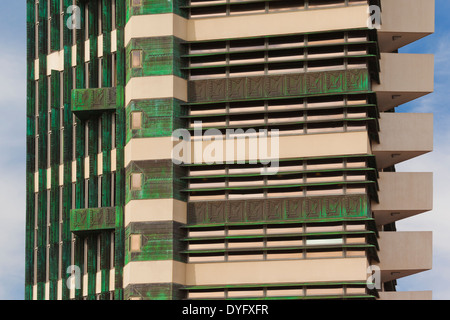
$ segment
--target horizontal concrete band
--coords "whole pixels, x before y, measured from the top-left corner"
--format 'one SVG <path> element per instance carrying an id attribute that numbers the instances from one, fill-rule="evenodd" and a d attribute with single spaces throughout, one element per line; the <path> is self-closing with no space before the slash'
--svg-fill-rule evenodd
<path id="1" fill-rule="evenodd" d="M 218 39 L 240 38 L 287 34 L 362 28 L 368 28 L 368 5 L 359 5 L 340 8 L 331 8 L 316 10 L 247 15 L 196 19 L 186 19 L 172 13 L 162 14 L 132 16 L 125 27 L 125 47 L 132 38 L 153 37 L 172 35 L 187 41 L 204 41 Z"/>
<path id="2" fill-rule="evenodd" d="M 418 40 L 430 34 L 434 33 L 435 27 L 435 0 L 381 0 L 382 14 L 382 20 L 381 29 L 378 30 L 378 39 L 381 52 L 392 52 L 408 44 Z"/>
<path id="3" fill-rule="evenodd" d="M 433 151 L 433 114 L 415 113 L 381 113 L 379 123 L 380 127 L 379 138 L 379 143 L 372 143 L 372 149 L 373 153 L 376 157 L 378 169 L 383 169 L 429 152 Z"/>
<path id="4" fill-rule="evenodd" d="M 162 261 L 148 261 L 130 262 L 124 268 L 124 287 L 133 284 L 158 283 L 176 283 L 189 286 L 245 284 L 292 283 L 334 281 L 366 281 L 368 263 L 366 258 L 348 258 L 346 259 L 323 259 L 241 262 L 208 263 L 188 264 L 170 260 Z"/>
<path id="5" fill-rule="evenodd" d="M 380 301 L 381 300 L 432 300 L 432 291 L 408 291 L 402 292 L 399 291 L 395 292 L 379 292 Z"/>
<path id="6" fill-rule="evenodd" d="M 125 220 L 124 224 L 126 228 L 130 223 L 143 222 L 175 221 L 183 224 L 187 224 L 187 203 L 176 199 L 144 199 L 142 200 L 130 200 L 125 206 Z"/>
<path id="7" fill-rule="evenodd" d="M 266 139 L 246 138 L 247 142 L 235 139 L 231 139 L 220 142 L 206 142 L 200 143 L 194 140 L 190 143 L 172 141 L 172 137 L 163 137 L 131 139 L 125 147 L 125 168 L 132 161 L 150 160 L 177 159 L 186 163 L 208 163 L 229 162 L 234 163 L 245 160 L 281 159 L 308 157 L 333 156 L 367 154 L 371 154 L 369 140 L 367 132 L 346 132 L 344 133 L 331 133 L 304 135 L 280 136 L 277 141 L 270 137 Z M 260 143 L 267 146 L 267 152 L 254 152 L 251 146 L 257 145 Z M 223 154 L 220 158 L 215 155 L 209 156 L 211 149 L 215 149 Z M 191 151 L 190 158 L 188 154 L 189 148 Z"/>
<path id="8" fill-rule="evenodd" d="M 378 265 L 381 270 L 381 281 L 385 282 L 400 278 L 428 270 L 432 269 L 432 232 L 422 232 L 380 232 L 378 241 L 380 249 L 379 255 L 380 261 Z"/>
<path id="9" fill-rule="evenodd" d="M 188 101 L 188 81 L 176 76 L 170 75 L 163 75 L 159 76 L 139 77 L 132 77 L 125 87 L 125 106 L 129 105 L 130 101 L 134 100 L 149 99 L 174 98 L 184 101 Z"/>
<path id="10" fill-rule="evenodd" d="M 375 218 L 378 224 L 384 225 L 418 214 L 428 211 L 433 210 L 433 173 L 429 172 L 380 172 L 379 179 L 379 203 L 372 202 L 372 210 L 375 214 Z"/>
<path id="11" fill-rule="evenodd" d="M 409 54 L 387 53 L 382 53 L 380 61 L 380 84 L 373 83 L 372 90 L 377 93 L 377 98 L 380 111 L 385 111 L 433 92 L 434 88 L 434 56 L 431 54 Z"/>

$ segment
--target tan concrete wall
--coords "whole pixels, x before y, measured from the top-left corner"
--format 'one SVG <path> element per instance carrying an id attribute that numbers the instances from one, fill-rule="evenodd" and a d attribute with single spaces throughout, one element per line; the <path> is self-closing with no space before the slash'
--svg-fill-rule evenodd
<path id="1" fill-rule="evenodd" d="M 435 30 L 435 0 L 381 0 L 382 14 L 382 21 L 381 32 L 406 32 L 429 33 L 433 33 Z"/>
<path id="2" fill-rule="evenodd" d="M 372 143 L 372 152 L 376 155 L 378 168 L 385 168 L 401 162 L 432 151 L 433 149 L 433 114 L 403 113 L 381 113 L 379 122 L 380 128 L 379 136 L 380 138 L 380 144 Z"/>
<path id="3" fill-rule="evenodd" d="M 378 32 L 379 45 L 381 52 L 391 52 L 431 34 L 434 33 L 435 11 L 435 0 L 381 0 L 382 10 L 382 23 L 381 28 Z"/>
<path id="4" fill-rule="evenodd" d="M 239 262 L 210 263 L 188 264 L 186 267 L 186 285 L 211 285 L 244 284 L 279 283 L 312 282 L 319 281 L 366 281 L 367 258 L 355 258 L 353 259 L 322 259 L 300 260 L 267 261 Z"/>
<path id="5" fill-rule="evenodd" d="M 180 222 L 181 223 L 187 223 L 187 203 L 174 199 L 146 199 L 144 200 L 132 200 L 125 205 L 125 227 L 132 222 L 159 221 L 167 221 L 171 220 Z"/>
<path id="6" fill-rule="evenodd" d="M 433 173 L 405 172 L 380 172 L 379 183 L 379 203 L 372 201 L 372 210 L 374 213 L 377 224 L 386 224 L 418 214 L 432 210 L 433 206 Z"/>
<path id="7" fill-rule="evenodd" d="M 134 77 L 130 79 L 125 88 L 125 105 L 127 106 L 131 100 L 147 99 L 170 98 L 176 98 L 183 101 L 187 101 L 187 81 L 176 76 L 170 75 L 164 75 L 160 76 L 140 77 Z"/>
<path id="8" fill-rule="evenodd" d="M 138 261 L 128 263 L 124 268 L 124 287 L 130 284 L 149 283 L 163 283 L 172 282 L 190 286 L 197 285 L 255 284 L 274 283 L 291 283 L 325 281 L 366 281 L 367 277 L 366 271 L 368 266 L 367 258 L 349 258 L 345 259 L 321 259 L 299 260 L 265 261 L 186 264 L 174 261 Z"/>
<path id="9" fill-rule="evenodd" d="M 399 105 L 418 98 L 434 91 L 434 56 L 430 54 L 410 54 L 382 53 L 380 63 L 381 70 L 380 75 L 380 84 L 374 83 L 372 88 L 377 94 L 380 111 L 384 111 Z"/>
<path id="10" fill-rule="evenodd" d="M 370 154 L 370 144 L 368 138 L 367 132 L 348 132 L 346 133 L 336 133 L 284 136 L 279 137 L 279 159 L 302 157 L 327 156 L 362 154 Z M 125 147 L 125 167 L 132 161 L 145 160 L 172 159 L 172 149 L 176 142 L 172 142 L 171 137 L 163 137 L 161 138 L 148 138 L 132 139 Z M 243 160 L 254 159 L 258 160 L 261 153 L 257 152 L 257 158 L 252 157 L 253 153 L 249 153 L 249 143 L 245 144 L 246 151 L 244 156 L 240 158 L 236 148 L 233 153 L 234 157 L 229 156 L 224 150 L 223 155 L 223 159 L 227 160 L 238 159 Z M 194 154 L 196 149 L 195 142 L 191 142 L 191 163 L 195 162 Z M 208 143 L 204 142 L 198 149 L 203 153 Z M 233 147 L 237 148 L 240 146 L 237 142 Z M 272 144 L 268 138 L 267 145 Z M 222 142 L 225 149 L 226 147 L 226 142 Z M 274 154 L 269 149 L 268 154 Z M 176 156 L 179 150 L 174 150 Z M 186 157 L 186 161 L 190 158 Z M 209 158 L 205 157 L 206 161 Z"/>
<path id="11" fill-rule="evenodd" d="M 170 283 L 172 282 L 180 284 L 186 284 L 186 264 L 171 260 L 164 260 L 162 261 L 137 261 L 131 262 L 124 266 L 123 273 L 123 288 L 127 287 L 129 284 L 160 283 Z"/>
<path id="12" fill-rule="evenodd" d="M 125 28 L 125 46 L 132 38 L 149 37 L 155 37 L 173 35 L 183 40 L 192 41 L 249 37 L 255 37 L 263 35 L 272 35 L 348 29 L 359 28 L 366 28 L 368 24 L 368 5 L 359 5 L 342 8 L 330 8 L 317 10 L 286 12 L 266 14 L 253 14 L 237 16 L 191 19 L 187 20 L 174 14 L 144 15 L 131 17 Z"/>
<path id="13" fill-rule="evenodd" d="M 234 38 L 295 33 L 302 33 L 318 31 L 350 29 L 353 28 L 366 28 L 368 24 L 367 5 L 349 7 L 290 12 L 223 17 L 204 19 L 191 19 L 188 23 L 188 41 Z"/>
<path id="14" fill-rule="evenodd" d="M 380 300 L 432 300 L 432 291 L 416 291 L 402 292 L 396 291 L 398 292 L 379 292 Z"/>
<path id="15" fill-rule="evenodd" d="M 433 114 L 413 113 L 381 113 L 379 122 L 380 124 L 380 144 L 373 144 L 372 149 L 374 152 L 379 151 L 433 151 Z"/>
<path id="16" fill-rule="evenodd" d="M 432 267 L 432 232 L 380 232 L 378 241 L 380 248 L 379 254 L 380 262 L 378 265 L 381 271 L 382 282 L 388 281 L 431 269 Z"/>

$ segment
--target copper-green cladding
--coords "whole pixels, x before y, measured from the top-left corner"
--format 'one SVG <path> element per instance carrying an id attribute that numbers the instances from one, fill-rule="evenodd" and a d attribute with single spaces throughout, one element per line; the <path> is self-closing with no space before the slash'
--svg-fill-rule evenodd
<path id="1" fill-rule="evenodd" d="M 186 262 L 186 257 L 180 253 L 186 249 L 185 242 L 181 241 L 186 235 L 185 229 L 181 228 L 182 224 L 174 221 L 162 221 L 160 222 L 142 222 L 130 223 L 126 229 L 126 252 L 125 263 L 128 263 L 132 261 L 145 261 L 168 260 L 174 260 L 182 262 Z M 140 246 L 140 250 L 136 252 L 132 252 L 130 249 L 130 239 L 132 235 L 139 235 L 141 240 Z"/>
<path id="2" fill-rule="evenodd" d="M 127 116 L 127 143 L 133 138 L 168 137 L 177 129 L 186 127 L 186 121 L 182 117 L 187 115 L 187 107 L 182 105 L 184 103 L 178 99 L 170 98 L 164 99 L 142 100 L 134 100 L 128 105 L 126 110 Z M 141 113 L 141 122 L 139 128 L 133 128 L 131 122 L 132 115 L 134 112 Z"/>
<path id="3" fill-rule="evenodd" d="M 96 114 L 96 112 L 107 111 L 112 111 L 116 109 L 116 88 L 95 88 L 91 89 L 80 89 L 72 90 L 72 110 L 78 117 L 83 119 Z"/>
<path id="4" fill-rule="evenodd" d="M 370 205 L 367 195 L 362 195 L 334 196 L 289 198 L 255 200 L 240 200 L 220 201 L 198 202 L 189 203 L 188 210 L 188 224 L 197 226 L 208 225 L 240 224 L 244 223 L 304 222 L 316 220 L 323 220 L 339 218 L 366 218 L 371 216 Z"/>
<path id="5" fill-rule="evenodd" d="M 111 229 L 113 230 L 115 226 L 115 207 L 100 207 L 102 208 L 97 208 L 75 209 L 71 210 L 71 217 L 70 226 L 71 232 L 83 234 L 83 232 L 87 233 L 102 230 Z"/>
<path id="6" fill-rule="evenodd" d="M 50 29 L 50 43 L 51 49 L 52 51 L 56 51 L 61 49 L 60 37 L 62 37 L 62 34 L 60 34 L 60 27 L 61 19 L 60 21 L 61 16 L 60 11 L 61 13 L 60 3 L 62 2 L 59 0 L 49 0 L 50 2 L 50 15 L 51 19 L 50 24 L 51 28 Z"/>
<path id="7" fill-rule="evenodd" d="M 27 121 L 26 143 L 27 145 L 26 170 L 26 240 L 25 244 L 26 248 L 25 271 L 25 300 L 32 300 L 34 277 L 34 234 L 35 230 L 34 226 L 35 216 L 35 195 L 34 191 L 35 167 L 35 108 L 36 98 L 34 66 L 35 56 L 35 25 L 34 21 L 35 17 L 35 0 L 27 0 L 27 20 L 26 24 L 27 28 L 27 103 L 26 107 Z"/>
<path id="8" fill-rule="evenodd" d="M 72 52 L 73 34 L 71 29 L 67 28 L 63 28 L 64 61 L 63 82 L 63 107 L 64 105 L 63 122 L 64 128 L 69 128 L 64 130 L 63 143 L 63 175 L 62 214 L 62 219 L 61 238 L 62 242 L 61 273 L 61 279 L 64 285 L 71 274 L 65 273 L 71 264 L 71 259 L 72 251 L 71 247 L 72 241 L 72 235 L 70 231 L 70 210 L 72 206 L 72 165 L 73 155 L 72 151 L 73 137 L 73 129 L 72 131 L 73 122 L 70 99 L 73 84 L 72 67 Z M 68 18 L 67 8 L 74 3 L 70 0 L 64 0 L 63 6 L 64 10 L 63 22 Z M 63 285 L 61 294 L 62 300 L 68 300 L 70 297 L 69 287 Z"/>
<path id="9" fill-rule="evenodd" d="M 61 239 L 62 243 L 61 258 L 61 280 L 65 285 L 70 274 L 65 273 L 67 269 L 71 264 L 72 246 L 72 236 L 70 230 L 70 218 L 69 213 L 72 206 L 72 161 L 73 157 L 72 152 L 72 113 L 70 109 L 70 93 L 72 89 L 72 40 L 73 42 L 72 31 L 68 28 L 63 28 L 63 35 L 64 65 L 64 70 L 61 76 L 63 77 L 63 121 L 64 128 L 70 128 L 64 130 L 63 143 L 63 174 L 62 203 L 60 204 L 62 208 L 62 217 Z M 63 7 L 63 21 L 67 20 L 67 8 L 72 5 L 72 0 L 64 0 Z M 62 289 L 61 296 L 63 300 L 68 300 L 70 296 L 69 288 L 63 284 Z"/>
<path id="10" fill-rule="evenodd" d="M 299 97 L 329 94 L 357 92 L 370 92 L 370 77 L 367 69 L 352 70 L 290 74 L 267 76 L 241 77 L 217 79 L 199 80 L 189 82 L 189 103 L 202 103 L 228 101 L 234 101 L 273 98 Z"/>
<path id="11" fill-rule="evenodd" d="M 187 17 L 187 11 L 180 8 L 188 4 L 188 0 L 142 0 L 139 5 L 132 5 L 132 0 L 126 0 L 127 3 L 126 18 L 127 23 L 132 16 L 137 15 L 161 14 L 166 13 L 174 13 L 183 17 Z"/>
<path id="12" fill-rule="evenodd" d="M 180 191 L 186 186 L 186 182 L 181 179 L 185 174 L 185 169 L 174 164 L 170 158 L 166 160 L 159 160 L 137 161 L 131 162 L 126 169 L 126 200 L 127 204 L 130 200 L 153 199 L 177 199 L 182 201 L 186 201 L 186 194 Z M 141 186 L 134 190 L 131 186 L 131 180 L 132 176 L 137 174 L 141 176 Z"/>
<path id="13" fill-rule="evenodd" d="M 186 47 L 182 45 L 182 40 L 172 36 L 167 36 L 165 37 L 137 38 L 132 38 L 126 48 L 127 82 L 134 77 L 166 75 L 175 75 L 182 78 L 187 78 L 187 72 L 181 69 L 185 66 L 185 59 L 181 59 L 181 56 L 186 54 Z M 133 67 L 132 62 L 133 58 L 133 54 L 136 50 L 140 52 L 140 66 Z"/>
<path id="14" fill-rule="evenodd" d="M 115 288 L 114 299 L 119 300 L 123 300 L 123 273 L 125 249 L 124 248 L 125 239 L 124 220 L 125 190 L 125 162 L 124 151 L 126 132 L 125 122 L 126 124 L 125 110 L 124 87 L 126 82 L 125 77 L 125 55 L 124 34 L 126 11 L 127 7 L 125 1 L 118 1 L 116 4 L 117 43 L 117 99 L 116 103 L 117 107 L 116 112 L 116 193 L 116 218 L 115 241 Z"/>
<path id="15" fill-rule="evenodd" d="M 101 113 L 101 127 L 102 143 L 101 147 L 102 161 L 101 201 L 100 207 L 111 207 L 111 161 L 112 137 L 111 133 L 112 129 L 112 118 L 113 114 L 108 112 Z M 112 22 L 112 9 L 111 4 L 107 1 L 102 1 L 102 20 L 103 46 L 102 79 L 101 87 L 112 87 L 112 78 L 111 74 L 112 66 L 111 40 Z M 100 300 L 109 299 L 110 284 L 111 254 L 111 231 L 104 231 L 101 233 L 100 260 L 100 266 L 102 282 L 101 283 L 101 293 Z M 115 209 L 111 212 L 115 220 Z M 115 222 L 112 229 L 113 232 L 115 226 Z"/>
<path id="16" fill-rule="evenodd" d="M 91 117 L 89 120 L 89 144 L 88 148 L 89 162 L 89 170 L 88 197 L 87 202 L 89 208 L 93 208 L 98 207 L 98 135 L 99 137 L 98 117 Z M 98 75 L 99 71 L 98 48 L 99 23 L 98 19 L 98 15 L 99 6 L 97 1 L 90 1 L 88 10 L 89 14 L 89 34 L 90 50 L 89 54 L 90 58 L 89 69 L 89 88 L 96 88 L 100 85 Z M 97 260 L 97 255 L 98 247 L 97 242 L 98 234 L 88 236 L 89 245 L 88 256 L 88 294 L 87 298 L 90 300 L 96 300 L 96 295 Z"/>
<path id="17" fill-rule="evenodd" d="M 35 282 L 37 283 L 37 299 L 42 301 L 45 297 L 46 267 L 47 224 L 47 169 L 48 127 L 48 83 L 46 71 L 47 69 L 46 57 L 48 53 L 47 42 L 47 14 L 48 16 L 47 6 L 48 0 L 43 0 L 39 2 L 39 37 L 38 35 L 39 65 L 38 96 L 38 112 L 39 116 L 38 125 L 39 140 L 38 147 L 38 166 L 37 170 L 39 179 L 38 184 L 38 196 L 37 239 L 37 278 Z"/>
<path id="18" fill-rule="evenodd" d="M 116 278 L 117 298 L 121 299 L 121 276 L 123 264 L 123 218 L 115 226 L 116 214 L 123 217 L 123 208 L 111 208 L 111 184 L 112 114 L 118 106 L 123 109 L 123 91 L 125 68 L 125 57 L 123 45 L 123 33 L 125 13 L 125 1 L 118 1 L 116 18 L 119 38 L 118 67 L 119 101 L 115 101 L 116 94 L 111 75 L 112 59 L 111 47 L 112 19 L 111 1 L 102 1 L 103 47 L 101 81 L 98 76 L 99 65 L 98 48 L 99 23 L 97 18 L 99 1 L 42 0 L 37 4 L 32 0 L 27 1 L 27 195 L 25 294 L 26 299 L 33 299 L 33 287 L 37 285 L 37 299 L 56 299 L 60 293 L 63 299 L 70 299 L 70 292 L 66 284 L 69 275 L 65 272 L 70 265 L 75 264 L 88 274 L 88 299 L 96 299 L 97 251 L 97 236 L 100 235 L 102 283 L 101 298 L 109 298 L 111 227 L 118 232 L 116 249 L 118 265 Z M 106 221 L 101 222 L 97 215 L 91 215 L 91 225 L 87 228 L 88 232 L 75 232 L 74 262 L 72 258 L 72 236 L 70 221 L 76 221 L 82 213 L 71 219 L 71 208 L 78 210 L 104 210 L 109 213 Z M 124 205 L 124 182 L 123 155 L 125 115 L 119 115 L 116 135 L 118 148 L 117 156 L 119 164 L 117 202 Z M 47 75 L 47 55 L 61 49 L 64 55 L 64 67 L 62 72 L 53 70 Z M 75 13 L 81 13 L 81 29 L 76 29 L 76 64 L 72 67 L 73 31 L 64 24 Z M 90 105 L 71 103 L 73 88 L 84 92 Z M 98 154 L 100 149 L 103 156 L 102 171 L 103 176 L 101 190 L 99 190 Z M 87 270 L 83 270 L 84 242 L 86 238 L 89 245 Z M 76 137 L 73 150 L 73 107 L 77 114 L 75 131 Z M 76 163 L 76 182 L 72 183 L 72 161 Z M 85 7 L 89 7 L 89 26 L 85 28 Z M 83 288 L 75 291 L 75 299 L 82 299 Z M 74 4 L 81 9 L 69 14 L 67 9 Z M 63 281 L 62 292 L 57 292 L 57 281 Z M 90 39 L 89 51 L 85 52 L 85 39 Z M 102 146 L 98 145 L 99 130 L 102 130 Z M 95 104 L 106 91 L 105 98 L 101 104 Z M 89 148 L 85 150 L 85 138 L 90 138 Z M 89 64 L 86 69 L 85 56 L 89 56 Z M 85 181 L 85 170 L 89 169 L 89 176 Z M 101 87 L 100 93 L 89 91 Z M 85 169 L 85 159 L 89 155 L 89 162 Z M 37 267 L 36 278 L 33 273 L 35 263 Z M 39 69 L 39 74 L 35 76 L 34 71 Z M 88 124 L 87 137 L 84 130 Z M 38 162 L 35 158 L 38 147 Z M 76 196 L 72 202 L 72 191 Z M 50 285 L 46 293 L 46 283 Z"/>
<path id="19" fill-rule="evenodd" d="M 75 151 L 76 175 L 76 181 L 74 185 L 75 199 L 73 206 L 76 209 L 82 209 L 85 205 L 84 191 L 85 187 L 84 175 L 85 165 L 85 122 L 77 118 L 75 128 Z M 85 52 L 85 41 L 88 30 L 84 29 L 86 16 L 84 14 L 87 3 L 83 1 L 77 1 L 76 3 L 79 7 L 81 12 L 80 19 L 82 28 L 76 30 L 76 67 L 75 65 L 76 78 L 75 89 L 86 89 L 86 77 L 85 72 L 86 70 L 84 62 Z M 77 235 L 75 235 L 74 264 L 79 267 L 83 274 L 87 272 L 84 268 L 84 239 Z M 82 299 L 83 293 L 83 288 L 75 289 L 75 299 Z"/>
<path id="20" fill-rule="evenodd" d="M 60 105 L 60 72 L 52 70 L 51 77 L 51 133 L 52 131 L 50 142 L 51 151 L 50 158 L 51 177 L 50 196 L 50 207 L 49 246 L 50 244 L 49 253 L 49 299 L 52 300 L 57 300 L 57 295 L 58 267 L 59 265 L 59 219 L 60 199 L 59 194 L 60 190 L 59 185 L 60 175 L 59 177 L 60 153 L 60 114 L 61 110 Z"/>
<path id="21" fill-rule="evenodd" d="M 173 283 L 158 283 L 154 284 L 132 284 L 128 286 L 124 291 L 124 299 L 136 298 L 144 300 L 166 300 L 170 299 L 177 300 L 181 300 L 186 298 L 186 295 L 184 291 L 182 291 L 183 286 L 179 284 Z"/>

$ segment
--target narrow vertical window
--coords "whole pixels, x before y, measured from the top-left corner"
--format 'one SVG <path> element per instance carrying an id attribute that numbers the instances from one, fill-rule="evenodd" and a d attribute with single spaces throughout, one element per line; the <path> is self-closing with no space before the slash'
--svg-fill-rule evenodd
<path id="1" fill-rule="evenodd" d="M 141 190 L 142 184 L 142 174 L 138 173 L 133 173 L 132 175 L 131 173 L 130 184 L 130 189 L 133 190 Z"/>
<path id="2" fill-rule="evenodd" d="M 142 68 L 142 50 L 132 50 L 131 53 L 131 67 L 134 68 Z"/>
<path id="3" fill-rule="evenodd" d="M 141 129 L 142 123 L 142 112 L 131 112 L 131 128 L 132 130 L 136 130 Z"/>
<path id="4" fill-rule="evenodd" d="M 111 30 L 117 29 L 116 28 L 116 0 L 111 0 L 111 11 L 112 23 Z"/>
<path id="5" fill-rule="evenodd" d="M 103 22 L 102 18 L 103 12 L 103 2 L 104 1 L 100 0 L 98 2 L 98 35 L 102 35 L 103 31 Z"/>

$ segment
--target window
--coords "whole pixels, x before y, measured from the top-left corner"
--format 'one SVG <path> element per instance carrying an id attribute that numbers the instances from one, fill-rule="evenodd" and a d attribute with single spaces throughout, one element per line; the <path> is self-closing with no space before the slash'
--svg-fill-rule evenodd
<path id="1" fill-rule="evenodd" d="M 140 6 L 142 5 L 142 1 L 140 0 L 131 0 L 131 6 L 136 7 L 136 6 Z"/>
<path id="2" fill-rule="evenodd" d="M 130 246 L 130 252 L 139 252 L 141 249 L 141 235 L 139 234 L 132 234 L 130 237 L 129 248 Z"/>
<path id="3" fill-rule="evenodd" d="M 116 28 L 116 0 L 112 0 L 111 3 L 112 3 L 111 5 L 111 9 L 112 15 L 111 13 L 112 21 L 112 26 L 111 30 L 117 29 Z"/>
<path id="4" fill-rule="evenodd" d="M 131 115 L 131 129 L 134 130 L 141 129 L 142 121 L 142 112 L 132 112 Z"/>
<path id="5" fill-rule="evenodd" d="M 131 185 L 131 190 L 141 190 L 142 179 L 142 175 L 139 173 L 133 173 L 131 176 L 130 187 Z"/>
<path id="6" fill-rule="evenodd" d="M 132 50 L 131 53 L 131 67 L 134 68 L 142 68 L 142 50 Z"/>

